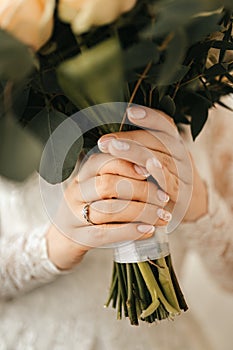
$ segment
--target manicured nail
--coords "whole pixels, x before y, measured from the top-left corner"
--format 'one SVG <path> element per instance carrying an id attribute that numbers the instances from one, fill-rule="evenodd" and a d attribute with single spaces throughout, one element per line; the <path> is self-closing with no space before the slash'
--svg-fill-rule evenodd
<path id="1" fill-rule="evenodd" d="M 168 222 L 171 221 L 172 217 L 171 213 L 170 213 L 167 211 L 161 208 L 160 208 L 157 210 L 157 214 L 159 218 L 163 219 L 163 220 Z"/>
<path id="2" fill-rule="evenodd" d="M 149 234 L 154 232 L 155 231 L 155 227 L 151 225 L 138 225 L 137 228 L 138 231 L 143 234 Z"/>
<path id="3" fill-rule="evenodd" d="M 134 164 L 134 168 L 137 174 L 138 172 L 138 174 L 143 176 L 145 177 L 149 177 L 150 175 L 145 167 L 138 166 L 137 164 Z"/>
<path id="4" fill-rule="evenodd" d="M 111 142 L 112 145 L 115 149 L 120 150 L 126 151 L 127 150 L 130 148 L 129 144 L 125 142 L 114 139 Z"/>
<path id="5" fill-rule="evenodd" d="M 102 139 L 102 138 L 98 140 L 98 146 L 101 151 L 105 151 L 108 150 L 108 145 L 111 140 L 115 139 L 115 137 L 110 136 L 106 136 L 106 137 Z"/>
<path id="6" fill-rule="evenodd" d="M 146 117 L 146 112 L 143 108 L 137 107 L 131 107 L 127 109 L 127 115 L 132 118 L 135 119 L 142 119 Z"/>
<path id="7" fill-rule="evenodd" d="M 157 193 L 158 197 L 160 201 L 164 202 L 168 202 L 170 198 L 169 197 L 166 193 L 159 189 L 158 188 Z"/>
<path id="8" fill-rule="evenodd" d="M 147 164 L 150 168 L 150 166 L 162 169 L 162 165 L 158 159 L 153 157 L 153 158 L 148 159 Z"/>

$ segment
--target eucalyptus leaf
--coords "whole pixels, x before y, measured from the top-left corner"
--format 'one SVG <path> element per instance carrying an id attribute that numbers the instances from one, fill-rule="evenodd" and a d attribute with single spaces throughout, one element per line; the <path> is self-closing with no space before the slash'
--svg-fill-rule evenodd
<path id="1" fill-rule="evenodd" d="M 107 40 L 91 49 L 86 50 L 81 54 L 63 63 L 58 67 L 57 74 L 60 85 L 65 93 L 76 106 L 80 109 L 88 107 L 91 105 L 103 103 L 123 100 L 123 70 L 120 43 L 114 38 Z"/>
<path id="2" fill-rule="evenodd" d="M 205 104 L 201 105 L 199 104 L 195 107 L 194 107 L 191 113 L 192 115 L 191 128 L 191 132 L 193 140 L 195 140 L 203 128 L 207 120 L 208 116 L 208 109 Z"/>
<path id="3" fill-rule="evenodd" d="M 26 76 L 32 71 L 35 61 L 35 56 L 29 48 L 6 32 L 2 30 L 0 30 L 0 79 L 4 79 L 8 80 L 9 79 L 14 81 L 18 81 L 22 79 Z"/>
<path id="4" fill-rule="evenodd" d="M 124 65 L 126 71 L 135 69 L 140 68 L 146 65 L 151 61 L 154 63 L 158 62 L 160 57 L 160 53 L 158 47 L 158 45 L 149 40 L 145 40 L 133 45 L 126 50 L 123 55 Z"/>
<path id="5" fill-rule="evenodd" d="M 16 84 L 13 86 L 11 100 L 12 98 L 12 107 L 14 111 L 14 115 L 19 119 L 21 118 L 28 104 L 29 97 L 30 91 L 30 87 L 24 84 L 18 83 L 20 84 Z"/>
<path id="6" fill-rule="evenodd" d="M 190 68 L 189 66 L 188 66 L 177 64 L 177 68 L 173 75 L 165 77 L 167 78 L 166 83 L 167 85 L 171 85 L 178 82 L 183 79 L 185 75 L 189 72 Z M 159 81 L 159 80 L 161 77 L 161 70 L 163 67 L 162 63 L 157 65 L 154 65 L 150 70 L 150 72 L 149 76 L 144 80 L 146 81 L 154 86 L 158 85 Z"/>
<path id="7" fill-rule="evenodd" d="M 188 0 L 178 0 L 174 1 L 168 0 L 163 0 L 154 5 L 157 16 L 157 20 L 152 27 L 147 29 L 144 35 L 149 36 L 147 35 L 152 34 L 154 38 L 163 36 L 163 35 L 177 29 L 177 26 L 183 27 L 190 23 L 197 16 L 201 13 L 215 11 L 222 7 L 221 0 Z"/>
<path id="8" fill-rule="evenodd" d="M 222 14 L 217 13 L 219 14 L 215 14 L 207 16 L 200 16 L 196 18 L 193 19 L 186 29 L 188 40 L 190 46 L 197 42 L 202 40 L 208 35 L 211 33 L 216 32 L 220 30 L 220 25 L 218 24 L 222 16 Z"/>
<path id="9" fill-rule="evenodd" d="M 159 105 L 159 109 L 160 109 L 170 116 L 172 117 L 175 114 L 176 110 L 176 106 L 174 100 L 169 95 L 165 95 L 161 100 Z"/>
<path id="10" fill-rule="evenodd" d="M 217 41 L 213 41 L 211 45 L 212 48 L 227 50 L 233 50 L 233 42 L 222 41 L 218 40 L 219 41 L 215 40 Z"/>
<path id="11" fill-rule="evenodd" d="M 27 128 L 36 135 L 43 145 L 43 153 L 42 162 L 38 168 L 41 176 L 50 183 L 54 184 L 65 180 L 72 172 L 75 166 L 83 145 L 83 140 L 81 131 L 77 124 L 70 118 L 69 118 L 64 114 L 58 111 L 45 108 L 36 115 L 28 125 Z"/>
<path id="12" fill-rule="evenodd" d="M 0 119 L 0 174 L 4 176 L 13 180 L 20 181 L 24 180 L 34 171 L 39 167 L 41 154 L 43 148 L 40 142 L 29 132 L 25 130 L 10 116 L 6 115 L 5 117 Z"/>
<path id="13" fill-rule="evenodd" d="M 228 28 L 225 32 L 223 39 L 223 41 L 227 42 L 231 40 L 232 27 L 232 23 L 231 23 Z M 225 49 L 221 49 L 220 51 L 219 58 L 219 63 L 221 63 L 224 59 L 224 58 L 226 51 Z"/>
<path id="14" fill-rule="evenodd" d="M 54 69 L 46 70 L 42 71 L 41 77 L 40 77 L 42 85 L 45 93 L 62 94 L 62 90 L 58 83 L 56 74 L 56 70 L 53 68 Z"/>
<path id="15" fill-rule="evenodd" d="M 164 62 L 159 75 L 158 85 L 164 85 L 162 86 L 168 85 L 169 82 L 174 79 L 180 66 L 183 61 L 187 43 L 187 39 L 185 33 L 181 28 L 177 28 L 176 32 L 175 32 L 173 37 L 169 43 L 166 52 L 165 62 Z"/>
<path id="16" fill-rule="evenodd" d="M 209 100 L 203 96 L 199 94 L 194 92 L 189 92 L 191 93 L 187 93 L 184 97 L 185 98 L 185 102 L 189 107 L 187 113 L 189 115 L 192 117 L 191 122 L 191 131 L 193 139 L 194 140 L 195 140 L 197 136 L 198 136 L 205 124 L 207 120 L 208 116 L 208 112 L 209 110 L 212 106 L 212 101 Z"/>

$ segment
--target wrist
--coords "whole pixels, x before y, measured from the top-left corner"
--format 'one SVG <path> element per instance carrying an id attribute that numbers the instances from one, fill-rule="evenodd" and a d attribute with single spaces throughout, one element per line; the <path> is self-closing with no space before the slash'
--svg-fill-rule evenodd
<path id="1" fill-rule="evenodd" d="M 193 192 L 189 207 L 186 213 L 183 221 L 186 222 L 193 222 L 198 220 L 202 217 L 206 215 L 208 212 L 208 197 L 207 188 L 205 182 L 200 178 L 199 174 L 194 178 L 193 191 Z"/>
<path id="2" fill-rule="evenodd" d="M 47 251 L 49 260 L 60 270 L 70 270 L 76 265 L 81 262 L 87 250 L 85 250 L 76 243 L 62 234 L 55 226 L 51 225 L 47 232 L 46 236 L 47 246 Z"/>

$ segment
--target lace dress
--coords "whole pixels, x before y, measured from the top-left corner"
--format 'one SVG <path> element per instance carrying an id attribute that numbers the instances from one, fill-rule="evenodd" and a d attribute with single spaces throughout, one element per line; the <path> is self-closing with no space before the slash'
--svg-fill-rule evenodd
<path id="1" fill-rule="evenodd" d="M 209 206 L 208 214 L 196 222 L 181 224 L 176 233 L 171 235 L 171 248 L 173 258 L 188 304 L 191 300 L 191 310 L 177 318 L 174 322 L 163 322 L 157 326 L 141 324 L 139 328 L 130 326 L 127 320 L 116 321 L 115 310 L 102 308 L 107 297 L 112 265 L 112 254 L 108 249 L 97 249 L 88 253 L 83 262 L 70 272 L 62 273 L 48 260 L 45 236 L 49 223 L 40 198 L 38 177 L 36 173 L 24 183 L 19 185 L 0 178 L 0 350 L 61 350 L 117 350 L 121 349 L 134 350 L 166 350 L 170 349 L 189 350 L 231 350 L 223 330 L 227 327 L 227 315 L 220 312 L 233 307 L 233 298 L 229 292 L 233 292 L 233 215 L 233 158 L 232 143 L 233 121 L 231 113 L 221 109 L 213 110 L 205 129 L 194 144 L 190 140 L 190 134 L 185 136 L 186 142 L 193 156 L 199 171 L 208 186 Z M 201 260 L 194 255 L 185 258 L 185 252 L 190 249 L 200 254 Z M 212 302 L 205 293 L 205 287 L 211 287 Z M 216 324 L 213 319 L 226 315 L 225 319 Z M 206 304 L 210 309 L 210 319 L 206 318 Z M 202 299 L 196 300 L 196 294 Z M 182 264 L 184 268 L 181 274 Z"/>

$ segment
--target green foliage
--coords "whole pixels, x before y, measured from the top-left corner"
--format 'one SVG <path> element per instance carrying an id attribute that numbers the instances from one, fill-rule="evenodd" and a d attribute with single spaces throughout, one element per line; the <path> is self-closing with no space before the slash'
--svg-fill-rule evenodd
<path id="1" fill-rule="evenodd" d="M 124 51 L 123 52 L 124 66 L 125 72 L 130 71 L 136 69 L 141 68 L 146 65 L 149 61 L 151 61 L 155 64 L 159 61 L 160 57 L 160 53 L 157 44 L 154 43 L 149 40 L 144 40 L 140 42 L 131 46 Z"/>
<path id="2" fill-rule="evenodd" d="M 83 140 L 82 136 L 78 137 L 81 133 L 79 128 L 76 123 L 71 120 L 68 120 L 66 115 L 60 112 L 46 108 L 44 108 L 31 120 L 27 127 L 40 141 L 43 146 L 44 151 L 41 165 L 38 169 L 43 177 L 47 182 L 54 184 L 62 181 L 69 177 L 73 170 L 83 146 Z M 66 120 L 68 123 L 63 124 Z M 73 138 L 76 142 L 72 142 Z"/>
<path id="3" fill-rule="evenodd" d="M 15 81 L 21 80 L 31 72 L 33 68 L 35 62 L 35 58 L 32 53 L 27 47 L 7 33 L 1 30 L 0 31 L 0 79 L 9 79 Z"/>
<path id="4" fill-rule="evenodd" d="M 123 100 L 122 90 L 123 86 L 123 70 L 121 58 L 121 53 L 119 43 L 115 38 L 113 38 L 102 43 L 89 50 L 85 50 L 82 54 L 75 57 L 61 64 L 58 68 L 58 80 L 64 92 L 79 109 L 87 108 L 91 105 L 108 102 L 121 101 Z"/>
<path id="5" fill-rule="evenodd" d="M 184 27 L 192 22 L 200 13 L 214 11 L 218 10 L 223 5 L 221 0 L 179 0 L 162 0 L 155 3 L 153 7 L 153 11 L 158 18 L 154 23 L 151 29 L 147 29 L 144 35 L 152 32 L 153 37 L 159 37 L 163 36 L 177 28 Z M 195 31 L 196 29 L 199 27 L 195 27 Z"/>
<path id="6" fill-rule="evenodd" d="M 172 116 L 177 124 L 183 123 L 190 124 L 193 140 L 200 133 L 207 119 L 209 109 L 216 103 L 223 105 L 220 97 L 233 92 L 232 62 L 233 38 L 232 34 L 233 8 L 233 0 L 138 0 L 135 7 L 112 24 L 97 28 L 92 28 L 88 33 L 75 37 L 69 25 L 60 23 L 55 12 L 55 28 L 51 39 L 35 57 L 29 49 L 5 32 L 0 30 L 0 117 L 4 116 L 9 108 L 17 119 L 27 128 L 26 134 L 32 142 L 28 129 L 44 145 L 50 140 L 49 158 L 44 157 L 44 166 L 39 169 L 41 173 L 49 182 L 56 183 L 67 178 L 74 167 L 84 141 L 80 137 L 64 159 L 63 152 L 66 140 L 61 138 L 60 142 L 53 138 L 53 132 L 73 114 L 82 109 L 101 103 L 122 101 L 143 104 L 152 108 L 159 108 Z M 14 143 L 14 134 L 17 140 L 23 140 L 22 131 L 18 124 L 3 117 L 1 134 L 7 133 L 3 144 L 10 148 L 7 137 L 15 148 L 10 152 L 20 159 L 23 153 L 24 143 L 19 148 L 18 141 Z M 91 147 L 95 135 L 99 135 L 115 129 L 114 121 L 108 113 L 103 117 L 91 111 L 86 117 L 106 124 L 84 135 L 85 148 Z M 41 153 L 41 146 L 35 152 L 36 161 L 27 156 L 30 170 L 38 167 L 37 154 Z M 6 88 L 9 82 L 12 86 L 10 99 L 5 102 Z M 1 173 L 15 178 L 14 171 L 6 171 L 2 168 Z M 72 138 L 81 131 L 74 125 Z M 2 156 L 5 163 L 7 158 Z"/>
<path id="7" fill-rule="evenodd" d="M 43 149 L 41 144 L 28 132 L 21 127 L 11 116 L 8 115 L 0 120 L 0 173 L 4 176 L 17 181 L 22 181 L 28 176 L 39 166 L 41 153 Z"/>

